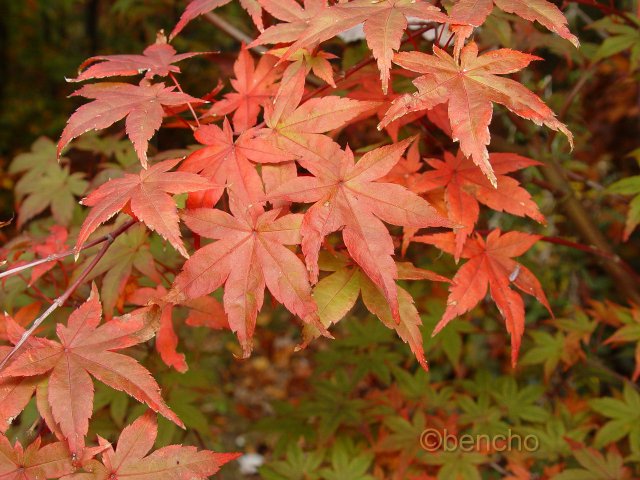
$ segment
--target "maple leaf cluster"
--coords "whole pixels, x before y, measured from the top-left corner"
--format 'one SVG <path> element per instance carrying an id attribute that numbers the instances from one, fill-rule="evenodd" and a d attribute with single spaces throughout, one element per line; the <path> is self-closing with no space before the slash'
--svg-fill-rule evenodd
<path id="1" fill-rule="evenodd" d="M 565 134 L 571 143 L 571 134 L 537 95 L 508 76 L 540 58 L 506 48 L 483 53 L 470 37 L 493 8 L 493 2 L 458 1 L 448 13 L 423 0 L 355 0 L 333 4 L 320 0 L 241 0 L 261 33 L 251 45 L 242 48 L 233 67 L 232 90 L 213 102 L 184 93 L 177 79 L 180 69 L 174 64 L 200 53 L 178 53 L 163 35 L 140 55 L 95 56 L 84 63 L 73 82 L 140 75 L 139 83 L 104 81 L 86 84 L 72 94 L 92 100 L 73 112 L 57 146 L 57 157 L 72 140 L 90 130 L 102 130 L 122 120 L 140 164 L 139 171 L 122 173 L 92 188 L 80 202 L 90 210 L 74 240 L 76 257 L 102 224 L 123 213 L 165 239 L 185 260 L 169 287 L 140 288 L 125 301 L 139 308 L 122 317 L 112 317 L 133 268 L 160 283 L 153 256 L 141 250 L 147 234 L 138 229 L 139 246 L 113 245 L 131 260 L 102 285 L 107 321 L 101 324 L 102 309 L 95 286 L 89 299 L 55 330 L 59 341 L 28 335 L 12 317 L 6 317 L 6 338 L 21 348 L 1 347 L 11 357 L 0 373 L 3 419 L 17 415 L 35 392 L 39 412 L 60 442 L 41 447 L 37 441 L 25 449 L 0 437 L 0 474 L 20 471 L 35 478 L 82 478 L 72 472 L 75 467 L 91 469 L 95 478 L 134 477 L 174 469 L 161 478 L 205 478 L 234 456 L 170 446 L 146 456 L 155 438 L 155 418 L 147 413 L 123 431 L 115 450 L 100 438 L 98 447 L 84 446 L 93 404 L 93 378 L 124 392 L 180 426 L 182 421 L 167 407 L 151 374 L 132 358 L 117 351 L 157 337 L 156 345 L 165 363 L 183 372 L 187 366 L 172 325 L 172 309 L 179 304 L 192 309 L 192 324 L 215 323 L 236 333 L 244 357 L 250 356 L 257 317 L 264 304 L 266 291 L 304 324 L 302 347 L 319 335 L 331 337 L 329 329 L 349 312 L 361 295 L 365 307 L 404 340 L 426 370 L 420 315 L 409 292 L 397 281 L 424 280 L 450 283 L 447 307 L 434 335 L 455 317 L 470 311 L 490 291 L 512 338 L 512 360 L 515 364 L 524 327 L 524 302 L 517 289 L 535 297 L 550 311 L 550 306 L 534 274 L 513 259 L 529 250 L 540 237 L 525 233 L 492 231 L 484 238 L 475 230 L 482 204 L 494 210 L 545 222 L 529 193 L 509 174 L 539 162 L 510 153 L 488 153 L 494 102 L 521 117 Z M 380 73 L 363 73 L 359 80 L 334 77 L 331 55 L 320 44 L 359 24 Z M 192 129 L 197 146 L 184 158 L 149 155 L 149 142 L 167 116 Z M 428 244 L 466 261 L 451 280 L 397 258 L 411 243 Z M 500 9 L 536 21 L 577 45 L 560 11 L 545 0 L 529 2 L 495 0 Z M 439 30 L 448 24 L 454 36 L 453 46 L 433 44 L 432 52 L 400 51 L 412 21 Z M 422 159 L 418 126 L 426 117 L 460 146 L 456 154 L 444 151 L 442 157 Z M 230 0 L 196 0 L 190 3 L 168 39 L 172 39 L 193 20 Z M 372 145 L 344 142 L 341 133 L 363 123 L 388 132 Z M 50 205 L 42 194 L 25 188 L 19 220 L 23 223 Z M 58 229 L 35 252 L 43 257 L 63 251 L 70 232 Z M 86 192 L 87 183 L 63 170 L 70 197 Z M 394 76 L 411 77 L 415 91 L 395 93 Z M 255 62 L 248 48 L 267 44 L 279 44 Z M 56 264 L 48 261 L 32 272 L 32 283 Z M 313 90 L 306 84 L 311 73 L 325 84 Z M 277 21 L 264 29 L 263 9 Z M 222 307 L 210 294 L 222 287 Z M 106 271 L 98 268 L 84 277 L 94 279 Z M 181 235 L 189 229 L 195 249 Z M 179 209 L 174 195 L 187 195 Z M 173 85 L 156 80 L 165 76 Z M 78 461 L 69 463 L 69 451 Z"/>

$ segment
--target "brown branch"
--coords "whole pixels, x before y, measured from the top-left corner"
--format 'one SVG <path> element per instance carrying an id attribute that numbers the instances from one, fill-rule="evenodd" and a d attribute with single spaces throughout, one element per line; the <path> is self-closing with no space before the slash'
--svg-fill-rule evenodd
<path id="1" fill-rule="evenodd" d="M 560 195 L 562 207 L 576 228 L 581 238 L 593 248 L 592 252 L 597 251 L 603 260 L 603 266 L 614 280 L 623 295 L 635 303 L 640 303 L 640 293 L 638 289 L 639 281 L 630 281 L 629 275 L 633 279 L 638 279 L 638 274 L 616 254 L 609 242 L 592 219 L 588 212 L 577 197 L 564 169 L 554 156 L 549 156 L 541 170 L 545 178 L 555 192 Z M 560 110 L 558 120 L 563 119 L 579 92 L 587 83 L 598 64 L 594 63 L 584 70 L 581 77 L 566 98 Z M 546 143 L 546 151 L 550 151 L 553 140 L 557 135 L 558 131 L 553 131 Z M 521 122 L 516 122 L 516 126 L 522 127 Z"/>
<path id="2" fill-rule="evenodd" d="M 41 259 L 35 260 L 26 264 L 18 266 L 0 273 L 0 279 L 15 275 L 27 269 L 46 263 L 62 259 L 69 256 L 78 254 L 79 252 L 93 247 L 111 239 L 114 239 L 134 225 L 137 221 L 132 219 L 108 234 L 84 245 L 78 250 L 72 249 L 61 253 L 53 254 Z"/>
<path id="3" fill-rule="evenodd" d="M 628 275 L 632 277 L 636 283 L 640 284 L 640 275 L 637 274 L 631 266 L 614 253 L 601 250 L 593 246 L 583 244 L 559 237 L 544 236 L 539 239 L 545 242 L 563 246 L 598 256 L 610 262 L 613 262 L 617 264 L 626 271 Z"/>
<path id="4" fill-rule="evenodd" d="M 582 239 L 588 244 L 593 246 L 595 250 L 602 252 L 603 266 L 615 281 L 618 288 L 623 295 L 635 303 L 640 303 L 640 293 L 637 288 L 638 284 L 629 278 L 629 271 L 622 266 L 620 259 L 602 233 L 592 220 L 590 215 L 575 195 L 573 188 L 565 175 L 564 170 L 553 156 L 546 160 L 541 170 L 546 179 L 556 191 L 562 194 L 561 205 Z"/>

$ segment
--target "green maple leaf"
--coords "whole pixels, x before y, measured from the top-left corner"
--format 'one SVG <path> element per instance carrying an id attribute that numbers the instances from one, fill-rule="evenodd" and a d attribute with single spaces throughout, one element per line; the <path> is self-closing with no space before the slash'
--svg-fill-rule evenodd
<path id="1" fill-rule="evenodd" d="M 71 173 L 68 166 L 62 165 L 69 160 L 63 157 L 60 164 L 56 161 L 56 148 L 54 143 L 46 137 L 42 137 L 35 141 L 30 152 L 24 153 L 15 157 L 9 169 L 10 173 L 23 174 L 20 180 L 16 183 L 14 191 L 18 202 L 18 212 L 17 225 L 19 229 L 28 221 L 49 208 L 56 222 L 65 226 L 70 224 L 74 208 L 77 204 L 76 198 L 83 194 L 88 185 L 83 173 Z"/>

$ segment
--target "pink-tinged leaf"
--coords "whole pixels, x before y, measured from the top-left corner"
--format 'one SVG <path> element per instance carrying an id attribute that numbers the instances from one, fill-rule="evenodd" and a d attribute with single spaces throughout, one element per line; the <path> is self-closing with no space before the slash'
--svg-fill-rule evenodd
<path id="1" fill-rule="evenodd" d="M 90 376 L 84 368 L 70 355 L 64 355 L 52 370 L 49 379 L 50 384 L 49 393 L 49 401 L 54 419 L 59 426 L 62 433 L 65 437 L 72 452 L 81 452 L 84 448 L 84 438 L 88 431 L 88 421 L 93 411 L 94 386 Z"/>
<path id="2" fill-rule="evenodd" d="M 400 46 L 400 41 L 407 25 L 407 18 L 411 17 L 430 22 L 448 23 L 449 18 L 437 8 L 422 0 L 384 0 L 372 2 L 371 0 L 354 0 L 349 2 L 339 3 L 327 9 L 323 10 L 313 17 L 305 30 L 301 33 L 285 55 L 285 59 L 301 48 L 311 49 L 319 43 L 329 39 L 346 30 L 364 22 L 364 30 L 367 42 L 377 60 L 381 75 L 382 92 L 387 93 L 391 59 Z"/>
<path id="3" fill-rule="evenodd" d="M 113 351 L 139 344 L 142 340 L 138 333 L 146 327 L 141 322 L 133 320 L 126 322 L 114 320 L 99 325 L 102 311 L 97 292 L 94 285 L 90 298 L 71 314 L 66 326 L 58 323 L 57 332 L 60 343 L 32 337 L 27 342 L 25 346 L 10 362 L 0 375 L 0 381 L 9 378 L 44 375 L 48 378 L 46 397 L 41 400 L 47 402 L 43 414 L 49 423 L 53 423 L 65 438 L 72 452 L 78 455 L 84 450 L 84 438 L 88 430 L 88 420 L 92 413 L 93 399 L 93 385 L 90 374 L 112 388 L 122 391 L 144 403 L 181 427 L 182 423 L 163 401 L 159 387 L 148 371 L 132 358 Z"/>
<path id="4" fill-rule="evenodd" d="M 269 199 L 283 200 L 295 202 L 317 202 L 305 213 L 301 228 L 302 248 L 313 284 L 318 280 L 318 254 L 324 237 L 342 228 L 343 239 L 350 255 L 383 293 L 389 303 L 393 317 L 399 321 L 399 307 L 395 282 L 397 271 L 393 258 L 394 248 L 392 239 L 382 221 L 397 225 L 421 227 L 434 226 L 453 226 L 450 222 L 442 217 L 423 199 L 398 185 L 373 181 L 387 174 L 400 158 L 412 139 L 368 152 L 356 164 L 351 152 L 340 151 L 323 164 L 302 159 L 298 161 L 312 173 L 314 177 L 299 177 L 280 186 L 270 193 Z"/>
<path id="5" fill-rule="evenodd" d="M 22 411 L 26 406 L 33 394 L 40 379 L 37 377 L 29 377 L 17 377 L 0 379 L 0 433 L 4 433 L 11 425 L 13 421 Z M 0 358 L 4 358 L 11 350 L 11 347 L 0 347 Z"/>
<path id="6" fill-rule="evenodd" d="M 124 83 L 103 83 L 86 85 L 72 94 L 94 100 L 80 107 L 71 115 L 58 143 L 57 153 L 59 157 L 62 149 L 73 139 L 90 130 L 101 130 L 126 117 L 126 134 L 132 142 L 143 167 L 147 166 L 147 157 L 148 143 L 153 135 L 160 127 L 164 114 L 163 106 L 177 106 L 189 103 L 196 104 L 203 101 L 180 92 L 174 92 L 174 87 L 165 87 L 164 83 L 154 84 L 149 84 L 144 81 L 138 86 Z"/>
<path id="7" fill-rule="evenodd" d="M 450 12 L 451 21 L 455 24 L 466 24 L 474 27 L 478 27 L 484 23 L 486 19 L 493 9 L 493 0 L 458 0 L 453 6 Z"/>
<path id="8" fill-rule="evenodd" d="M 105 446 L 102 454 L 102 463 L 97 466 L 103 478 L 142 480 L 162 480 L 205 479 L 217 473 L 223 465 L 237 458 L 241 454 L 233 453 L 217 453 L 206 450 L 198 450 L 194 447 L 178 445 L 171 445 L 149 453 L 153 447 L 157 434 L 157 422 L 155 417 L 152 413 L 148 412 L 123 429 L 115 450 L 101 438 L 100 442 Z"/>
<path id="9" fill-rule="evenodd" d="M 194 52 L 182 54 L 176 54 L 176 50 L 170 45 L 166 43 L 156 43 L 146 48 L 142 55 L 113 55 L 92 57 L 86 60 L 79 68 L 79 75 L 74 79 L 70 79 L 66 81 L 77 82 L 92 79 L 116 76 L 130 76 L 144 73 L 146 78 L 157 76 L 165 77 L 172 73 L 180 73 L 180 68 L 172 64 L 201 54 L 205 52 Z"/>
<path id="10" fill-rule="evenodd" d="M 179 220 L 175 203 L 170 194 L 206 190 L 216 186 L 209 181 L 196 174 L 185 172 L 168 172 L 181 160 L 166 160 L 136 174 L 126 174 L 121 178 L 109 180 L 82 200 L 83 205 L 93 207 L 83 224 L 78 235 L 75 248 L 79 249 L 99 226 L 124 209 L 164 238 L 184 256 L 189 257 L 182 242 L 178 224 Z"/>
<path id="11" fill-rule="evenodd" d="M 321 11 L 327 8 L 327 4 L 326 0 L 313 0 L 304 2 L 304 9 L 296 0 L 259 0 L 264 9 L 276 18 L 284 22 L 273 25 L 267 28 L 250 46 L 279 43 L 294 42 L 306 29 L 313 18 L 320 14 Z"/>
<path id="12" fill-rule="evenodd" d="M 554 32 L 563 38 L 571 42 L 577 49 L 580 45 L 577 37 L 570 32 L 567 23 L 567 19 L 556 5 L 546 0 L 495 0 L 495 4 L 501 9 L 506 12 L 511 13 L 530 21 L 536 21 L 548 29 Z"/>
<path id="13" fill-rule="evenodd" d="M 255 132 L 254 137 L 270 144 L 281 151 L 281 161 L 287 161 L 293 158 L 304 158 L 309 162 L 326 163 L 326 159 L 339 155 L 340 146 L 327 136 L 323 134 L 332 130 L 344 127 L 351 121 L 365 114 L 372 114 L 379 105 L 379 102 L 367 102 L 333 96 L 311 99 L 300 105 L 304 93 L 305 69 L 300 67 L 292 75 L 290 81 L 281 84 L 273 103 L 265 104 L 265 122 L 267 127 Z M 267 159 L 251 158 L 255 162 L 274 163 L 274 156 L 270 155 Z"/>
<path id="14" fill-rule="evenodd" d="M 266 212 L 251 207 L 232 195 L 230 203 L 233 216 L 216 209 L 196 209 L 186 212 L 183 218 L 189 228 L 201 236 L 218 240 L 199 249 L 185 264 L 182 271 L 176 278 L 167 299 L 177 303 L 203 296 L 225 284 L 224 305 L 232 331 L 237 335 L 246 357 L 251 353 L 251 341 L 258 312 L 262 306 L 265 287 L 269 289 L 275 299 L 304 321 L 321 325 L 316 313 L 317 307 L 311 296 L 311 290 L 306 269 L 301 260 L 284 245 L 299 245 L 302 215 L 287 215 L 277 218 L 278 210 Z"/>
<path id="15" fill-rule="evenodd" d="M 577 37 L 570 32 L 567 25 L 567 20 L 559 8 L 554 4 L 546 0 L 458 0 L 451 9 L 450 15 L 452 23 L 457 26 L 468 25 L 474 27 L 478 27 L 483 24 L 493 8 L 494 2 L 497 7 L 506 12 L 514 14 L 529 21 L 536 21 L 570 42 L 577 48 L 579 44 Z M 464 33 L 456 31 L 456 42 L 459 37 L 465 38 L 469 36 L 471 32 L 465 29 Z"/>
<path id="16" fill-rule="evenodd" d="M 195 137 L 204 147 L 196 151 L 187 157 L 180 167 L 180 171 L 198 173 L 207 178 L 217 186 L 207 191 L 207 204 L 203 204 L 199 196 L 190 196 L 187 204 L 188 208 L 207 207 L 214 207 L 224 192 L 225 186 L 241 199 L 248 204 L 258 203 L 263 198 L 263 189 L 262 182 L 255 168 L 249 161 L 249 156 L 264 156 L 270 152 L 260 149 L 263 145 L 256 142 L 250 138 L 250 132 L 242 135 L 234 141 L 233 133 L 226 117 L 222 129 L 214 125 L 206 125 L 199 128 L 195 133 Z"/>
<path id="17" fill-rule="evenodd" d="M 264 103 L 268 101 L 276 92 L 278 87 L 275 83 L 281 76 L 281 69 L 275 67 L 278 58 L 268 54 L 261 57 L 256 66 L 248 48 L 242 48 L 234 65 L 235 79 L 230 80 L 235 91 L 225 95 L 223 99 L 214 103 L 207 115 L 219 117 L 233 113 L 233 125 L 236 132 L 241 133 L 256 125 L 258 116 Z"/>
<path id="18" fill-rule="evenodd" d="M 5 480 L 36 480 L 57 479 L 74 472 L 75 468 L 72 463 L 71 454 L 64 443 L 58 442 L 42 446 L 40 437 L 36 438 L 26 449 L 17 441 L 13 447 L 5 435 L 0 435 L 0 479 Z"/>
<path id="19" fill-rule="evenodd" d="M 191 22 L 194 19 L 198 17 L 230 2 L 230 0 L 192 0 L 187 6 L 185 10 L 182 14 L 178 22 L 172 31 L 168 39 L 171 40 L 181 32 L 187 24 Z"/>

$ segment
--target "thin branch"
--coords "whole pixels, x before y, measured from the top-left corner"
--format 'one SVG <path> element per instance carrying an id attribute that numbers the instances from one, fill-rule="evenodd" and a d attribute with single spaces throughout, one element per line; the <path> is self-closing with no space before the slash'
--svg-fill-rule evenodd
<path id="1" fill-rule="evenodd" d="M 632 267 L 623 261 L 616 253 L 607 239 L 593 221 L 592 217 L 577 197 L 566 171 L 554 156 L 550 155 L 542 168 L 542 172 L 546 180 L 557 193 L 561 195 L 561 205 L 584 241 L 591 245 L 591 253 L 598 252 L 599 256 L 604 259 L 603 265 L 610 275 L 616 282 L 621 293 L 635 303 L 640 303 L 640 291 L 638 287 L 640 281 L 630 282 L 629 277 L 637 280 L 639 276 Z M 593 63 L 585 70 L 565 100 L 557 119 L 562 120 L 568 112 L 571 105 L 580 91 L 587 83 L 598 63 Z M 550 151 L 552 142 L 558 132 L 552 131 L 546 143 L 545 151 Z M 516 126 L 522 127 L 521 123 L 515 122 Z"/>
<path id="2" fill-rule="evenodd" d="M 589 6 L 598 9 L 602 13 L 606 15 L 614 15 L 619 17 L 625 21 L 629 25 L 637 28 L 637 24 L 627 13 L 609 5 L 605 5 L 598 2 L 594 0 L 568 0 L 571 2 L 576 3 L 582 5 Z"/>
<path id="3" fill-rule="evenodd" d="M 10 269 L 0 273 L 0 279 L 15 275 L 23 271 L 45 263 L 62 259 L 69 256 L 78 254 L 79 252 L 93 247 L 111 239 L 114 239 L 134 225 L 137 221 L 132 219 L 113 231 L 91 242 L 84 244 L 79 250 L 72 249 L 59 253 L 50 255 L 44 258 L 33 261 Z"/>
<path id="4" fill-rule="evenodd" d="M 226 20 L 214 13 L 209 12 L 204 14 L 203 17 L 206 21 L 223 31 L 236 40 L 249 45 L 254 39 L 250 36 L 229 23 Z M 251 47 L 252 50 L 261 55 L 269 51 L 265 46 L 260 45 Z"/>
<path id="5" fill-rule="evenodd" d="M 9 361 L 27 341 L 33 333 L 54 311 L 63 306 L 66 301 L 73 293 L 84 281 L 106 253 L 110 246 L 115 240 L 116 236 L 109 235 L 102 247 L 74 282 L 68 287 L 66 291 L 55 300 L 47 309 L 47 310 L 34 321 L 30 328 L 25 331 L 20 339 L 6 356 L 0 363 L 0 371 L 4 368 Z"/>
<path id="6" fill-rule="evenodd" d="M 555 237 L 543 236 L 540 240 L 545 242 L 564 246 L 595 255 L 617 264 L 627 272 L 634 280 L 640 284 L 640 275 L 637 274 L 632 267 L 613 252 L 605 251 L 599 249 L 593 246 L 583 244 L 559 237 Z"/>
<path id="7" fill-rule="evenodd" d="M 632 267 L 623 268 L 622 263 L 604 235 L 593 221 L 591 216 L 576 196 L 571 183 L 567 180 L 563 168 L 554 157 L 550 156 L 546 160 L 541 172 L 552 187 L 562 195 L 561 206 L 584 241 L 593 246 L 594 251 L 599 251 L 604 260 L 603 265 L 615 281 L 620 292 L 634 303 L 640 303 L 640 293 L 637 288 L 638 282 L 630 281 L 629 270 L 633 271 Z"/>
<path id="8" fill-rule="evenodd" d="M 617 380 L 624 385 L 628 385 L 634 388 L 635 390 L 640 392 L 640 387 L 637 382 L 632 381 L 623 375 L 617 372 L 606 365 L 597 357 L 588 356 L 585 361 L 586 366 L 594 370 L 599 371 L 606 375 Z"/>
<path id="9" fill-rule="evenodd" d="M 190 102 L 187 102 L 188 107 L 196 123 L 197 127 L 200 127 L 200 124 L 199 119 L 193 107 Z M 169 75 L 170 77 L 173 81 L 179 92 L 184 94 L 184 92 L 174 74 L 170 72 Z M 192 125 L 191 128 L 193 129 Z"/>
<path id="10" fill-rule="evenodd" d="M 591 77 L 598 64 L 599 63 L 595 62 L 589 65 L 586 69 L 584 69 L 579 79 L 574 86 L 568 95 L 566 96 L 562 106 L 557 116 L 561 119 L 565 117 L 575 98 L 582 89 L 586 84 Z M 554 130 L 550 137 L 550 141 L 558 134 Z"/>

